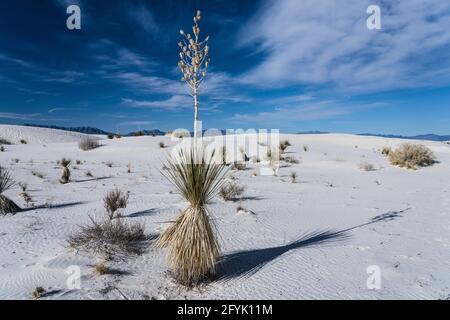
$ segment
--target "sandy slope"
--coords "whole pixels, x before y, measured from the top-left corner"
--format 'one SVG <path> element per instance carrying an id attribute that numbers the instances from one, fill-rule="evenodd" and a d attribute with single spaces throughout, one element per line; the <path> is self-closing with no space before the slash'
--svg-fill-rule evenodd
<path id="1" fill-rule="evenodd" d="M 0 139 L 5 139 L 11 143 L 18 144 L 23 139 L 28 143 L 34 143 L 39 144 L 50 143 L 77 142 L 81 140 L 85 135 L 80 133 L 64 131 L 54 129 L 40 128 L 19 126 L 9 125 L 0 125 Z"/>
<path id="2" fill-rule="evenodd" d="M 158 147 L 159 140 L 174 146 L 169 138 L 136 137 L 102 141 L 104 147 L 84 153 L 78 149 L 76 140 L 55 144 L 48 142 L 68 139 L 67 133 L 37 128 L 32 134 L 48 144 L 13 145 L 0 155 L 0 164 L 12 170 L 17 181 L 26 181 L 36 206 L 47 204 L 47 208 L 34 209 L 0 219 L 0 299 L 28 299 L 32 290 L 38 285 L 54 291 L 48 299 L 120 299 L 124 297 L 136 299 L 234 298 L 267 299 L 349 299 L 353 298 L 386 299 L 424 298 L 429 299 L 449 298 L 450 290 L 450 184 L 450 146 L 442 143 L 425 142 L 436 154 L 441 163 L 415 172 L 390 166 L 380 152 L 381 147 L 399 145 L 403 140 L 333 134 L 327 135 L 286 135 L 292 144 L 287 153 L 301 160 L 299 164 L 282 167 L 277 176 L 251 176 L 264 165 L 252 163 L 247 170 L 233 173 L 239 182 L 247 187 L 244 199 L 236 203 L 226 203 L 217 198 L 211 206 L 219 232 L 225 259 L 220 269 L 222 278 L 205 287 L 189 291 L 177 286 L 167 274 L 164 252 L 150 246 L 144 255 L 110 263 L 110 266 L 126 273 L 99 277 L 92 274 L 92 266 L 101 259 L 85 253 L 69 250 L 65 242 L 70 233 L 89 220 L 88 216 L 102 216 L 102 197 L 115 186 L 131 192 L 129 207 L 125 210 L 126 220 L 145 222 L 147 234 L 160 233 L 185 205 L 160 172 L 165 152 Z M 73 182 L 63 186 L 58 183 L 60 172 L 55 162 L 62 157 L 83 160 L 82 164 L 73 169 Z M 69 290 L 66 286 L 66 267 L 80 265 L 83 276 L 81 290 Z M 372 264 L 380 267 L 382 277 L 381 290 L 368 290 L 366 268 Z M 239 204 L 253 211 L 255 215 L 236 215 L 235 208 Z M 20 205 L 25 206 L 16 187 L 7 194 Z M 362 171 L 359 166 L 362 161 L 372 163 L 378 170 L 371 172 Z M 290 184 L 288 175 L 292 170 L 298 173 L 300 183 Z M 44 180 L 32 175 L 32 170 L 43 173 Z M 125 166 L 130 162 L 134 171 L 129 175 Z M 9 137 L 20 136 L 9 127 Z M 95 179 L 85 177 L 87 171 L 94 173 Z M 108 160 L 114 163 L 112 169 L 104 165 Z M 305 144 L 309 147 L 307 153 L 302 149 Z"/>

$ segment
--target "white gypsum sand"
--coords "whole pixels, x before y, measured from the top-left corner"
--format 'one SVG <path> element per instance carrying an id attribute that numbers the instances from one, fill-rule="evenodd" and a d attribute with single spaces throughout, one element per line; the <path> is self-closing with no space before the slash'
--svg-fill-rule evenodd
<path id="1" fill-rule="evenodd" d="M 0 126 L 0 137 L 17 144 L 5 146 L 5 152 L 0 152 L 0 165 L 10 169 L 16 182 L 26 182 L 36 208 L 27 209 L 18 186 L 7 191 L 5 195 L 26 210 L 13 216 L 0 217 L 0 299 L 29 299 L 35 287 L 43 287 L 49 294 L 43 298 L 54 299 L 219 299 L 395 299 L 418 298 L 431 299 L 448 298 L 450 293 L 450 184 L 450 146 L 444 143 L 423 141 L 436 155 L 439 162 L 433 166 L 414 171 L 391 166 L 381 152 L 382 147 L 398 147 L 404 140 L 336 134 L 312 135 L 282 135 L 281 140 L 288 139 L 291 143 L 285 154 L 299 160 L 299 164 L 282 162 L 277 176 L 259 175 L 259 169 L 265 166 L 262 154 L 262 163 L 248 163 L 246 170 L 232 172 L 238 183 L 246 187 L 244 194 L 235 202 L 225 202 L 219 198 L 214 199 L 211 207 L 224 257 L 219 269 L 219 279 L 200 289 L 186 290 L 176 285 L 168 273 L 164 251 L 151 246 L 141 255 L 105 263 L 116 273 L 99 276 L 93 272 L 94 265 L 102 261 L 101 257 L 68 248 L 66 239 L 82 225 L 89 223 L 89 216 L 99 218 L 104 215 L 103 196 L 115 188 L 130 192 L 128 207 L 122 212 L 128 222 L 144 222 L 147 235 L 158 234 L 187 206 L 160 172 L 168 149 L 160 149 L 159 141 L 172 148 L 175 144 L 169 137 L 134 137 L 101 141 L 102 147 L 89 151 L 80 151 L 77 143 L 84 135 L 55 130 L 12 126 Z M 377 265 L 381 272 L 381 290 L 369 290 L 366 285 L 368 277 L 367 267 Z M 80 266 L 82 275 L 80 289 L 67 288 L 67 267 Z M 64 157 L 72 160 L 71 183 L 60 185 L 61 168 L 55 162 Z M 361 169 L 361 163 L 372 164 L 376 170 L 368 171 Z M 293 184 L 289 174 L 294 171 L 299 175 Z M 19 144 L 20 139 L 27 139 L 28 145 Z M 33 171 L 41 173 L 43 178 L 33 175 Z M 131 164 L 131 173 L 127 173 L 127 164 Z M 94 177 L 85 176 L 89 170 Z M 237 206 L 245 208 L 236 213 Z"/>

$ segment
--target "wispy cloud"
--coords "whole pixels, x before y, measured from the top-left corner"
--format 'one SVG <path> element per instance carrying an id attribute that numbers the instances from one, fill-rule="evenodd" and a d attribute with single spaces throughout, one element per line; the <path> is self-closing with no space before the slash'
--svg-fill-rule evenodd
<path id="1" fill-rule="evenodd" d="M 128 14 L 134 23 L 135 22 L 141 29 L 142 27 L 144 31 L 153 35 L 157 34 L 160 30 L 156 22 L 153 13 L 144 3 L 140 3 L 136 5 L 130 5 L 128 9 Z"/>
<path id="2" fill-rule="evenodd" d="M 46 117 L 39 113 L 24 114 L 16 113 L 4 112 L 0 112 L 0 119 L 24 120 L 31 121 L 31 120 L 36 121 L 64 121 L 69 119 L 56 118 L 52 118 Z"/>
<path id="3" fill-rule="evenodd" d="M 141 101 L 130 99 L 122 99 L 122 104 L 125 106 L 135 108 L 160 109 L 168 110 L 173 111 L 192 107 L 192 98 L 186 95 L 174 95 L 167 99 L 163 100 L 145 101 Z"/>
<path id="4" fill-rule="evenodd" d="M 366 8 L 374 1 L 366 0 L 349 0 L 344 3 L 338 0 L 270 0 L 239 33 L 239 45 L 254 48 L 255 52 L 262 53 L 265 58 L 258 65 L 242 75 L 241 80 L 245 82 L 258 85 L 279 86 L 309 84 L 324 85 L 346 92 L 369 92 L 432 86 L 449 84 L 450 57 L 448 53 L 450 46 L 450 2 L 437 0 L 426 1 L 418 0 L 381 2 L 382 14 L 382 30 L 368 30 L 366 26 Z M 432 57 L 441 57 L 438 64 Z"/>
<path id="5" fill-rule="evenodd" d="M 126 122 L 121 122 L 117 125 L 122 126 L 142 126 L 154 124 L 154 122 L 152 121 L 124 121 Z"/>
<path id="6" fill-rule="evenodd" d="M 53 113 L 68 111 L 83 111 L 87 109 L 83 108 L 69 108 L 63 107 L 59 107 L 57 108 L 53 108 L 48 110 L 48 113 L 52 114 Z"/>

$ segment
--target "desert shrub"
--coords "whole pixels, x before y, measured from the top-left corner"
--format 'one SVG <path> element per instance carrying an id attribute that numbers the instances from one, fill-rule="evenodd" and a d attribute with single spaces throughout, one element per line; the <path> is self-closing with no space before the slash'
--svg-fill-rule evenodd
<path id="1" fill-rule="evenodd" d="M 291 156 L 286 156 L 288 157 L 285 157 L 281 160 L 283 160 L 287 163 L 293 164 L 297 164 L 299 163 L 299 159 L 298 161 L 295 157 Z"/>
<path id="2" fill-rule="evenodd" d="M 216 164 L 215 151 L 209 153 L 203 148 L 185 150 L 181 148 L 176 155 L 172 155 L 167 161 L 168 170 L 163 173 L 178 190 L 185 200 L 190 204 L 169 227 L 162 233 L 157 242 L 158 246 L 168 249 L 168 261 L 172 268 L 175 278 L 182 284 L 188 286 L 195 285 L 214 275 L 216 263 L 219 257 L 219 245 L 216 239 L 215 232 L 210 220 L 207 205 L 217 193 L 224 182 L 224 178 L 228 171 L 225 166 Z"/>
<path id="3" fill-rule="evenodd" d="M 431 150 L 424 145 L 418 144 L 405 143 L 401 145 L 398 149 L 394 150 L 389 153 L 389 160 L 392 165 L 396 165 L 401 167 L 405 167 L 408 169 L 416 169 L 419 167 L 424 167 L 433 165 L 435 162 L 435 156 Z"/>
<path id="4" fill-rule="evenodd" d="M 42 297 L 46 294 L 46 290 L 42 287 L 37 287 L 32 291 L 31 295 L 32 299 L 36 300 L 41 298 Z"/>
<path id="5" fill-rule="evenodd" d="M 308 145 L 304 145 L 303 148 L 304 151 L 307 152 L 308 152 L 309 148 Z"/>
<path id="6" fill-rule="evenodd" d="M 12 160 L 15 164 L 16 162 L 16 164 L 20 162 L 20 159 L 16 158 L 12 159 Z"/>
<path id="7" fill-rule="evenodd" d="M 159 142 L 159 147 L 161 148 L 165 148 L 166 147 L 164 143 L 163 142 Z"/>
<path id="8" fill-rule="evenodd" d="M 92 175 L 91 171 L 87 171 L 86 173 L 86 177 L 93 177 L 93 173 Z"/>
<path id="9" fill-rule="evenodd" d="M 136 133 L 135 131 L 134 136 L 138 137 L 143 136 L 145 136 L 145 132 L 143 131 L 139 131 L 137 132 Z"/>
<path id="10" fill-rule="evenodd" d="M 238 184 L 239 183 L 233 182 L 229 182 L 225 184 L 220 188 L 219 194 L 222 199 L 226 201 L 235 201 L 239 198 L 238 197 L 242 195 L 245 190 L 245 187 Z"/>
<path id="11" fill-rule="evenodd" d="M 241 171 L 246 170 L 246 164 L 242 162 L 234 162 L 232 168 L 234 170 L 236 170 Z"/>
<path id="12" fill-rule="evenodd" d="M 120 217 L 120 215 L 117 211 L 120 209 L 124 209 L 126 208 L 128 203 L 129 195 L 128 193 L 125 193 L 118 189 L 114 189 L 116 190 L 111 191 L 105 196 L 103 200 L 104 202 L 104 207 L 106 210 L 108 216 L 110 220 Z"/>
<path id="13" fill-rule="evenodd" d="M 76 164 L 79 165 L 83 164 L 82 163 L 82 161 L 80 160 L 76 160 Z"/>
<path id="14" fill-rule="evenodd" d="M 4 152 L 5 151 L 5 147 L 3 146 L 4 145 L 0 146 L 0 152 Z"/>
<path id="15" fill-rule="evenodd" d="M 389 147 L 383 147 L 382 151 L 382 155 L 389 156 L 390 152 L 391 154 L 392 149 Z"/>
<path id="16" fill-rule="evenodd" d="M 95 149 L 99 147 L 100 145 L 98 139 L 91 137 L 87 136 L 87 137 L 82 138 L 78 145 L 80 150 L 86 151 Z"/>
<path id="17" fill-rule="evenodd" d="M 18 182 L 19 187 L 21 188 L 22 192 L 26 192 L 28 187 L 27 183 L 20 182 L 19 184 Z"/>
<path id="18" fill-rule="evenodd" d="M 9 170 L 6 169 L 0 166 L 0 215 L 13 214 L 17 213 L 17 212 L 21 211 L 21 208 L 3 194 L 6 191 L 13 187 L 15 183 Z"/>
<path id="19" fill-rule="evenodd" d="M 291 183 L 295 183 L 297 182 L 297 178 L 298 176 L 296 172 L 291 172 L 289 176 L 291 179 Z"/>
<path id="20" fill-rule="evenodd" d="M 34 170 L 30 173 L 32 173 L 32 175 L 38 178 L 43 179 L 45 178 L 43 174 L 40 172 Z"/>
<path id="21" fill-rule="evenodd" d="M 60 165 L 63 170 L 62 175 L 60 181 L 61 184 L 67 184 L 70 180 L 71 173 L 70 170 L 71 159 L 62 158 L 59 163 L 60 163 Z"/>
<path id="22" fill-rule="evenodd" d="M 132 171 L 132 164 L 130 163 L 128 163 L 127 168 L 127 173 L 129 173 L 129 175 Z"/>
<path id="23" fill-rule="evenodd" d="M 279 150 L 280 148 L 281 153 L 284 153 L 286 149 L 290 146 L 291 146 L 291 143 L 287 140 L 283 140 L 285 141 L 281 141 L 279 145 Z"/>
<path id="24" fill-rule="evenodd" d="M 113 134 L 109 134 L 108 133 L 107 138 L 111 140 L 114 139 L 115 135 Z"/>
<path id="25" fill-rule="evenodd" d="M 365 162 L 361 162 L 359 166 L 360 168 L 361 169 L 365 171 L 375 171 L 375 168 L 373 164 Z"/>
<path id="26" fill-rule="evenodd" d="M 111 168 L 112 168 L 114 164 L 112 163 L 114 162 L 108 161 L 104 164 L 108 167 Z"/>
<path id="27" fill-rule="evenodd" d="M 9 141 L 3 138 L 0 138 L 0 144 L 3 145 L 10 145 L 13 144 Z"/>
<path id="28" fill-rule="evenodd" d="M 144 225 L 137 223 L 127 223 L 121 218 L 113 220 L 107 218 L 97 221 L 90 217 L 91 222 L 89 225 L 81 226 L 78 232 L 70 236 L 68 243 L 71 248 L 93 252 L 95 254 L 101 255 L 108 259 L 111 259 L 118 256 L 123 256 L 141 254 L 144 248 L 144 243 L 146 239 Z"/>
<path id="29" fill-rule="evenodd" d="M 242 157 L 242 159 L 244 162 L 248 162 L 250 159 L 247 155 L 244 147 L 241 146 L 239 149 L 239 151 Z"/>
<path id="30" fill-rule="evenodd" d="M 20 142 L 22 144 L 27 144 L 27 141 L 25 139 L 21 139 Z"/>
<path id="31" fill-rule="evenodd" d="M 103 263 L 97 263 L 94 267 L 94 272 L 96 275 L 101 276 L 109 273 L 109 268 Z"/>

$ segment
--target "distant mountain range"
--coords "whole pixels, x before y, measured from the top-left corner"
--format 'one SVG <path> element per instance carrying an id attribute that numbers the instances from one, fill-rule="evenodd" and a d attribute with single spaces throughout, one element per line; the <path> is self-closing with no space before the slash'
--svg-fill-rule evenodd
<path id="1" fill-rule="evenodd" d="M 424 140 L 441 142 L 446 141 L 450 141 L 450 135 L 443 135 L 429 134 L 410 136 L 395 135 L 389 134 L 379 134 L 365 133 L 357 134 L 357 135 L 362 136 L 382 137 L 387 138 L 405 139 L 414 140 Z M 307 132 L 300 132 L 296 134 L 328 134 L 331 132 L 313 131 L 309 131 Z"/>
<path id="2" fill-rule="evenodd" d="M 363 136 L 381 137 L 388 138 L 406 139 L 417 140 L 425 140 L 442 142 L 445 141 L 450 141 L 450 135 L 443 135 L 429 134 L 410 136 L 395 135 L 387 134 L 382 134 L 362 133 L 356 135 Z M 102 135 L 115 134 L 117 133 L 107 132 L 102 130 L 94 127 L 65 127 L 50 125 L 44 125 L 24 124 L 24 126 L 35 127 L 47 128 L 89 134 Z M 156 129 L 150 130 L 142 130 L 128 133 L 123 136 L 162 136 L 166 134 L 166 132 Z M 299 132 L 296 134 L 328 134 L 331 132 L 317 131 L 309 131 L 305 132 Z M 222 133 L 225 134 L 226 130 L 221 130 Z"/>

